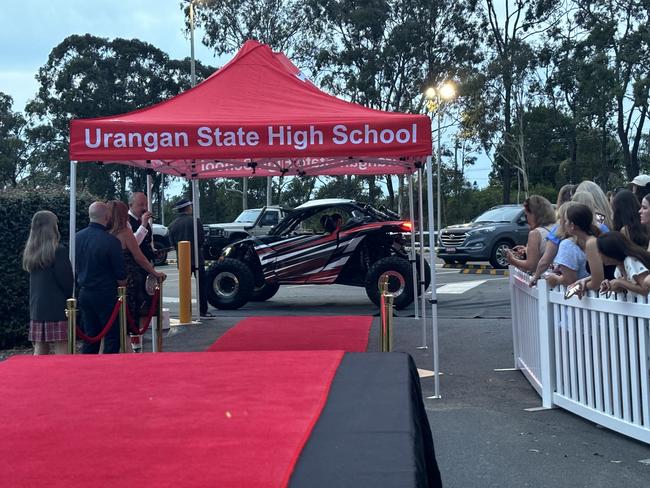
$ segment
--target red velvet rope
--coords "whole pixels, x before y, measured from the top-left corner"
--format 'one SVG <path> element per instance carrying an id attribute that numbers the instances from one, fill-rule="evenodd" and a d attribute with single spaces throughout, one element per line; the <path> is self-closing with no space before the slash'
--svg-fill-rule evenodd
<path id="1" fill-rule="evenodd" d="M 155 293 L 152 297 L 151 302 L 149 309 L 148 314 L 145 320 L 145 324 L 143 328 L 138 328 L 136 323 L 134 319 L 130 314 L 128 307 L 126 307 L 127 315 L 127 320 L 131 334 L 142 335 L 148 330 L 152 319 L 155 314 L 157 308 L 160 295 L 160 290 L 161 289 L 157 288 Z"/>
<path id="2" fill-rule="evenodd" d="M 77 334 L 82 340 L 91 343 L 96 343 L 102 340 L 106 335 L 110 329 L 113 324 L 119 313 L 120 306 L 121 302 L 119 298 L 118 298 L 111 315 L 107 323 L 104 327 L 102 331 L 95 337 L 90 337 L 84 334 L 84 333 L 77 324 L 76 328 Z"/>

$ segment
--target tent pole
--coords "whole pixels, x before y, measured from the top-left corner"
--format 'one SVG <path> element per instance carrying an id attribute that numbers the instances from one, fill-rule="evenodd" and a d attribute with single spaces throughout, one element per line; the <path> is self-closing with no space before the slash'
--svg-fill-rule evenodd
<path id="1" fill-rule="evenodd" d="M 437 308 L 436 277 L 436 270 L 435 266 L 436 256 L 435 249 L 434 226 L 433 193 L 433 173 L 432 169 L 433 159 L 430 155 L 427 159 L 427 192 L 429 240 L 429 254 L 431 266 L 431 296 L 430 300 L 431 308 L 432 340 L 432 348 L 434 375 L 434 395 L 427 398 L 440 398 L 439 387 L 439 360 Z"/>
<path id="2" fill-rule="evenodd" d="M 196 312 L 196 321 L 200 322 L 200 301 L 199 258 L 198 233 L 198 219 L 200 218 L 199 199 L 199 194 L 198 179 L 191 179 L 192 194 L 193 214 L 193 225 L 194 247 L 194 257 L 196 262 L 195 277 L 196 303 L 197 303 Z M 193 262 L 191 266 L 195 266 Z"/>
<path id="3" fill-rule="evenodd" d="M 147 169 L 146 178 L 146 187 L 147 205 L 147 209 L 150 213 L 152 210 L 152 188 L 153 184 L 152 179 L 152 170 Z M 158 328 L 151 326 L 152 344 L 152 352 L 160 352 L 157 347 L 158 343 Z M 153 237 L 153 219 L 149 219 L 149 225 L 151 229 L 152 235 L 151 245 L 155 253 Z M 160 296 L 158 300 L 162 300 L 162 296 Z M 156 320 L 160 320 L 160 315 Z M 139 339 L 142 341 L 142 338 Z"/>
<path id="4" fill-rule="evenodd" d="M 267 192 L 266 190 L 267 196 L 266 203 L 267 207 L 272 205 L 272 176 L 267 176 Z"/>
<path id="5" fill-rule="evenodd" d="M 165 225 L 164 203 L 165 201 L 164 190 L 165 174 L 161 173 L 160 195 L 160 200 L 159 204 L 160 212 L 161 225 Z"/>
<path id="6" fill-rule="evenodd" d="M 152 213 L 152 193 L 153 183 L 152 170 L 147 170 L 146 181 L 147 210 Z M 149 219 L 149 224 L 151 228 L 152 236 L 151 245 L 153 250 L 155 251 L 153 240 L 153 218 Z"/>
<path id="7" fill-rule="evenodd" d="M 420 268 L 421 276 L 424 276 L 425 259 L 424 254 L 425 249 L 424 240 L 424 226 L 423 203 L 423 184 L 422 186 L 423 173 L 422 168 L 418 168 L 418 213 L 419 211 L 418 220 L 420 256 Z M 421 305 L 421 311 L 423 322 L 426 318 L 426 294 L 425 296 L 426 286 L 423 280 L 420 285 L 421 291 L 420 295 Z M 435 269 L 435 263 L 430 259 L 431 270 Z"/>
<path id="8" fill-rule="evenodd" d="M 413 178 L 412 174 L 408 174 L 408 186 L 409 190 L 408 194 L 409 198 L 409 217 L 411 224 L 410 241 L 411 245 L 411 249 L 409 258 L 411 262 L 413 282 L 414 302 L 414 315 L 417 320 L 419 317 L 419 302 L 417 294 L 419 287 L 417 269 L 417 265 L 415 245 L 414 211 L 413 192 Z M 426 342 L 423 343 L 426 347 Z"/>
<path id="9" fill-rule="evenodd" d="M 76 201 L 77 185 L 76 162 L 72 160 L 70 162 L 70 190 L 69 213 L 69 258 L 71 263 L 73 274 L 75 274 L 75 255 L 76 215 Z"/>

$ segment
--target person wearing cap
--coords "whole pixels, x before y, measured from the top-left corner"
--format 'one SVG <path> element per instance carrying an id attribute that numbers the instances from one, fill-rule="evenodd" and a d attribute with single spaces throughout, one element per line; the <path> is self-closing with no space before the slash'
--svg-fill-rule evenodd
<path id="1" fill-rule="evenodd" d="M 637 197 L 640 203 L 646 195 L 650 194 L 650 175 L 641 174 L 635 177 L 631 182 L 632 186 L 632 191 Z"/>
<path id="2" fill-rule="evenodd" d="M 201 221 L 197 217 L 198 261 L 195 256 L 193 217 L 193 211 L 192 202 L 187 199 L 181 199 L 174 205 L 173 209 L 177 211 L 178 215 L 171 223 L 169 227 L 169 236 L 178 256 L 178 243 L 182 241 L 189 241 L 191 244 L 191 252 L 192 272 L 196 274 L 198 270 L 199 284 L 199 309 L 201 317 L 214 317 L 208 310 L 206 281 L 205 270 L 205 262 L 203 254 L 204 234 L 203 227 Z"/>

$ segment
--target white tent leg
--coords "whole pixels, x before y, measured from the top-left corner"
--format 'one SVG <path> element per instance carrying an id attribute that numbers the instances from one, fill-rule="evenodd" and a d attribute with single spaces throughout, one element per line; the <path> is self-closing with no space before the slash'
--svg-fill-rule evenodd
<path id="1" fill-rule="evenodd" d="M 153 184 L 151 172 L 148 169 L 146 177 L 146 187 L 147 205 L 147 209 L 150 213 L 152 210 L 152 188 Z M 158 343 L 158 331 L 157 327 L 151 327 L 152 352 L 160 352 L 157 347 Z M 148 221 L 153 233 L 153 219 L 151 219 Z M 151 245 L 155 252 L 155 249 L 153 242 L 153 235 L 152 237 Z M 162 297 L 159 297 L 159 300 L 162 300 Z"/>
<path id="2" fill-rule="evenodd" d="M 408 174 L 409 202 L 409 218 L 411 223 L 410 242 L 411 245 L 410 258 L 412 269 L 414 300 L 414 315 L 417 320 L 419 317 L 419 302 L 417 294 L 419 287 L 417 276 L 417 264 L 416 259 L 415 238 L 414 215 L 413 188 L 413 178 L 412 174 Z"/>
<path id="3" fill-rule="evenodd" d="M 422 169 L 418 167 L 418 179 L 419 213 L 418 220 L 419 224 L 420 262 L 420 270 L 421 276 L 425 276 L 425 262 L 424 252 L 425 248 L 424 243 L 424 226 L 423 203 L 423 184 L 422 186 L 423 173 Z M 426 319 L 426 285 L 423 279 L 420 286 L 420 298 L 421 302 L 422 320 Z M 435 262 L 430 259 L 430 265 L 432 269 L 435 269 Z"/>
<path id="4" fill-rule="evenodd" d="M 431 398 L 440 398 L 439 385 L 439 357 L 438 334 L 437 307 L 436 278 L 436 273 L 435 262 L 436 258 L 434 232 L 433 197 L 432 157 L 427 157 L 427 190 L 429 241 L 429 252 L 431 267 L 431 297 L 430 301 L 431 305 L 432 343 L 433 366 L 434 374 L 434 394 Z"/>
<path id="5" fill-rule="evenodd" d="M 75 253 L 76 245 L 75 247 L 76 224 L 76 201 L 77 185 L 76 162 L 71 160 L 70 163 L 70 190 L 69 213 L 69 258 L 72 266 L 73 276 L 75 273 Z"/>
<path id="6" fill-rule="evenodd" d="M 199 197 L 199 193 L 198 180 L 194 179 L 191 182 L 192 192 L 193 214 L 193 225 L 194 247 L 194 256 L 196 260 L 195 285 L 196 294 L 195 295 L 197 305 L 196 310 L 196 321 L 200 322 L 200 283 L 198 265 L 199 267 L 199 257 L 198 234 L 198 219 L 200 218 Z"/>

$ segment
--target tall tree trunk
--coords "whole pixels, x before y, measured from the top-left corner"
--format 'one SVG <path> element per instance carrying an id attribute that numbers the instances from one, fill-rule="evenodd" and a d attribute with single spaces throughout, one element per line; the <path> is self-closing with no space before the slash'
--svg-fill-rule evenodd
<path id="1" fill-rule="evenodd" d="M 389 207 L 393 210 L 395 210 L 395 197 L 392 176 L 390 175 L 386 175 L 387 190 L 388 194 L 389 202 Z"/>
<path id="2" fill-rule="evenodd" d="M 504 145 L 506 141 L 507 134 L 510 134 L 511 128 L 511 108 L 512 86 L 512 79 L 506 72 L 503 80 L 504 86 L 504 94 L 505 98 L 504 113 L 504 127 L 505 131 L 504 138 Z M 501 157 L 502 178 L 503 186 L 503 203 L 505 204 L 510 203 L 511 191 L 511 184 L 512 170 L 508 162 L 505 158 Z"/>
<path id="3" fill-rule="evenodd" d="M 617 95 L 617 131 L 622 148 L 624 165 L 627 177 L 631 181 L 638 173 L 638 168 L 633 168 L 631 163 L 629 142 L 627 133 L 624 126 L 624 99 L 623 95 Z"/>

